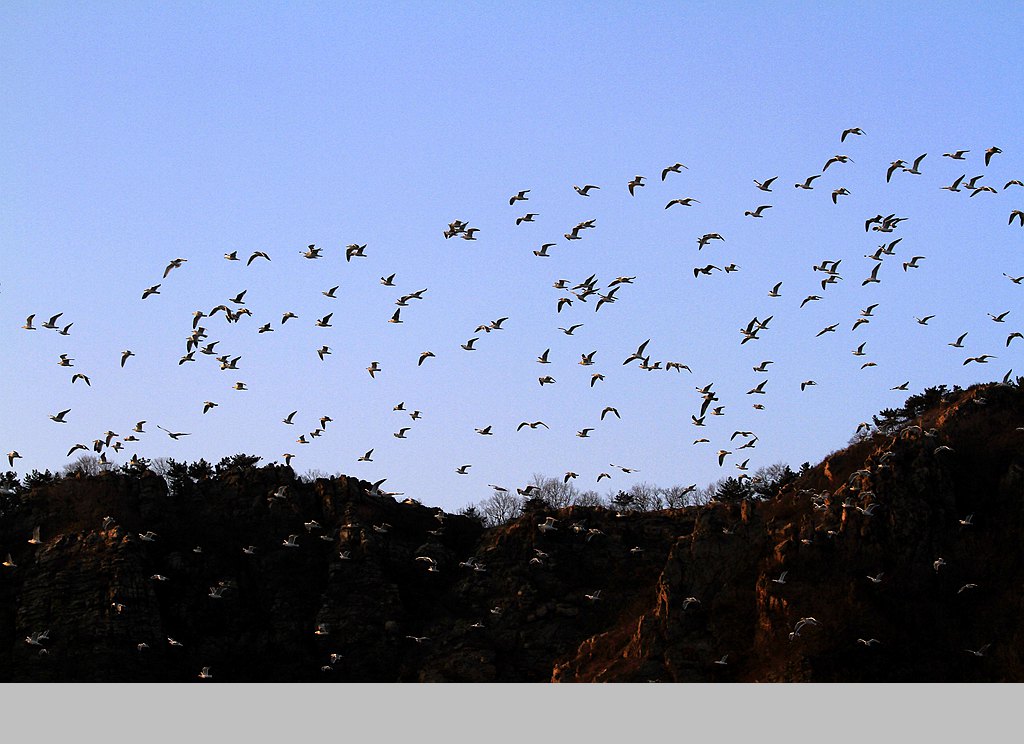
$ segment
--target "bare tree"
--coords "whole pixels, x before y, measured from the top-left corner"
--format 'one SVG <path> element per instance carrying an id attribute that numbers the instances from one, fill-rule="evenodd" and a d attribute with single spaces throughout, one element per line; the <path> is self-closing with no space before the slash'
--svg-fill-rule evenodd
<path id="1" fill-rule="evenodd" d="M 606 506 L 606 502 L 597 491 L 593 490 L 580 491 L 575 498 L 575 504 L 581 506 L 593 507 L 598 506 Z"/>
<path id="2" fill-rule="evenodd" d="M 486 527 L 492 527 L 507 523 L 520 515 L 522 508 L 523 500 L 514 494 L 504 490 L 495 489 L 492 495 L 475 505 L 478 512 L 482 517 Z"/>
<path id="3" fill-rule="evenodd" d="M 646 482 L 632 484 L 627 493 L 632 496 L 631 505 L 631 509 L 638 511 L 654 511 L 664 508 L 665 503 L 662 495 L 663 491 L 659 488 Z"/>
<path id="4" fill-rule="evenodd" d="M 538 486 L 538 490 L 532 493 L 532 498 L 541 498 L 554 509 L 558 509 L 578 503 L 577 498 L 580 493 L 572 482 L 564 478 L 546 477 L 541 474 L 534 473 L 531 480 L 532 485 Z"/>
<path id="5" fill-rule="evenodd" d="M 71 463 L 64 466 L 63 471 L 64 475 L 72 475 L 78 473 L 85 475 L 98 475 L 103 469 L 97 457 L 93 455 L 86 454 L 81 456 Z"/>

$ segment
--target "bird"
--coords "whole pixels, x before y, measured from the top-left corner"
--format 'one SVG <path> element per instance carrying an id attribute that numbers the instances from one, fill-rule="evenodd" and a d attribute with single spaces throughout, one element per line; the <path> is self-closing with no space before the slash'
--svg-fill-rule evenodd
<path id="1" fill-rule="evenodd" d="M 163 274 L 163 278 L 167 277 L 171 270 L 181 267 L 188 260 L 184 258 L 176 258 L 171 260 L 165 269 Z"/>
<path id="2" fill-rule="evenodd" d="M 410 430 L 411 427 L 402 427 L 399 431 L 392 434 L 397 438 L 407 438 L 405 433 Z"/>
<path id="3" fill-rule="evenodd" d="M 744 215 L 758 218 L 763 217 L 763 211 L 767 209 L 772 207 L 772 205 L 759 205 L 756 209 L 752 211 L 748 210 L 744 212 Z"/>
<path id="4" fill-rule="evenodd" d="M 891 162 L 888 168 L 886 175 L 886 183 L 890 182 L 891 177 L 893 173 L 897 170 L 905 168 L 906 162 L 901 159 L 898 159 Z"/>
<path id="5" fill-rule="evenodd" d="M 601 590 L 599 589 L 590 594 L 585 593 L 584 596 L 589 601 L 593 602 L 597 601 L 601 599 Z"/>
<path id="6" fill-rule="evenodd" d="M 9 466 L 13 467 L 15 459 L 22 458 L 22 456 L 15 450 L 11 450 L 13 451 L 6 453 L 9 461 Z M 67 455 L 70 456 L 70 451 Z"/>
<path id="7" fill-rule="evenodd" d="M 589 433 L 595 429 L 592 428 L 584 428 L 576 432 L 576 436 L 581 438 L 585 438 L 589 437 Z"/>
<path id="8" fill-rule="evenodd" d="M 881 642 L 876 638 L 873 637 L 868 639 L 860 638 L 857 639 L 857 643 L 859 643 L 868 647 Z"/>
<path id="9" fill-rule="evenodd" d="M 1004 322 L 1006 316 L 1008 315 L 1009 311 L 1005 311 L 997 315 L 990 313 L 987 315 L 995 322 Z"/>
<path id="10" fill-rule="evenodd" d="M 478 337 L 473 337 L 466 342 L 460 345 L 464 350 L 471 351 L 476 350 L 474 344 L 478 339 Z"/>
<path id="11" fill-rule="evenodd" d="M 971 362 L 983 363 L 987 363 L 990 358 L 997 358 L 992 355 L 987 354 L 983 354 L 979 356 L 969 357 L 961 364 L 966 365 Z"/>
<path id="12" fill-rule="evenodd" d="M 852 128 L 846 129 L 842 132 L 841 137 L 841 142 L 845 141 L 846 137 L 851 134 L 860 136 L 865 134 L 862 129 L 858 127 L 854 127 Z"/>
<path id="13" fill-rule="evenodd" d="M 842 163 L 853 162 L 852 159 L 845 155 L 835 155 L 828 159 L 823 167 L 822 172 L 824 172 L 831 164 L 836 163 Z"/>
<path id="14" fill-rule="evenodd" d="M 964 160 L 966 154 L 971 150 L 957 150 L 951 153 L 943 153 L 943 157 L 948 157 L 955 160 Z"/>
<path id="15" fill-rule="evenodd" d="M 782 297 L 779 291 L 783 283 L 780 281 L 769 291 L 768 296 L 771 297 Z"/>
<path id="16" fill-rule="evenodd" d="M 719 659 L 713 662 L 716 664 L 719 665 L 727 665 L 728 654 L 725 654 Z"/>
<path id="17" fill-rule="evenodd" d="M 965 591 L 979 587 L 974 583 L 966 583 L 957 591 L 957 595 Z"/>
<path id="18" fill-rule="evenodd" d="M 969 332 L 965 332 L 958 337 L 955 342 L 947 343 L 947 345 L 955 348 L 963 348 L 963 341 Z"/>
<path id="19" fill-rule="evenodd" d="M 154 294 L 160 294 L 159 289 L 162 284 L 157 284 L 152 286 L 145 289 L 142 294 L 142 299 L 144 300 L 150 296 Z"/>
<path id="20" fill-rule="evenodd" d="M 915 159 L 913 164 L 910 168 L 904 167 L 901 169 L 905 172 L 910 173 L 916 175 L 920 175 L 919 166 L 922 161 L 926 157 L 927 153 L 926 153 L 919 156 Z"/>
<path id="21" fill-rule="evenodd" d="M 816 336 L 817 337 L 830 332 L 835 332 L 838 325 L 838 323 L 827 326 L 817 333 Z"/>
<path id="22" fill-rule="evenodd" d="M 884 572 L 881 572 L 874 576 L 868 575 L 866 576 L 871 582 L 876 584 L 881 583 Z"/>
<path id="23" fill-rule="evenodd" d="M 210 401 L 204 401 L 203 412 L 204 414 L 213 408 L 218 406 L 218 404 L 214 402 Z"/>
<path id="24" fill-rule="evenodd" d="M 123 368 L 128 358 L 135 356 L 134 352 L 130 350 L 123 350 L 120 361 L 120 366 Z"/>
<path id="25" fill-rule="evenodd" d="M 371 377 L 371 378 L 375 378 L 375 374 L 381 370 L 380 363 L 377 361 L 372 361 L 370 365 L 366 368 Z"/>
<path id="26" fill-rule="evenodd" d="M 544 243 L 539 250 L 534 250 L 533 253 L 535 256 L 542 257 L 548 257 L 550 254 L 547 252 L 549 248 L 554 247 L 556 243 Z"/>
<path id="27" fill-rule="evenodd" d="M 53 421 L 59 423 L 67 423 L 65 417 L 72 409 L 66 409 L 61 411 L 56 414 L 49 415 L 49 418 Z"/>
<path id="28" fill-rule="evenodd" d="M 371 462 L 373 461 L 371 457 L 374 450 L 374 448 L 367 451 L 361 456 L 356 460 L 359 462 Z"/>
<path id="29" fill-rule="evenodd" d="M 582 196 L 590 196 L 589 192 L 594 189 L 600 189 L 600 187 L 595 185 L 588 184 L 581 187 L 573 184 L 573 189 Z"/>
<path id="30" fill-rule="evenodd" d="M 1022 227 L 1024 227 L 1024 210 L 1018 209 L 1012 209 L 1009 215 L 1008 225 L 1012 225 L 1015 218 L 1018 219 Z"/>
<path id="31" fill-rule="evenodd" d="M 474 431 L 481 435 L 492 435 L 493 433 L 491 430 L 493 426 L 489 425 L 482 428 L 475 428 Z"/>
<path id="32" fill-rule="evenodd" d="M 286 539 L 282 541 L 282 545 L 286 547 L 298 547 L 297 538 L 298 540 L 298 534 L 290 534 Z"/>
<path id="33" fill-rule="evenodd" d="M 844 187 L 839 187 L 831 192 L 831 197 L 834 204 L 838 204 L 838 197 L 841 196 L 850 195 L 849 190 Z"/>
<path id="34" fill-rule="evenodd" d="M 631 196 L 635 195 L 634 194 L 634 189 L 638 187 L 644 187 L 645 185 L 643 181 L 645 177 L 640 175 L 636 175 L 632 180 L 628 182 L 627 187 Z"/>
<path id="35" fill-rule="evenodd" d="M 583 324 L 574 324 L 567 328 L 560 327 L 557 329 L 568 335 L 573 335 L 574 331 L 579 328 L 583 326 Z M 1024 278 L 1021 279 L 1024 280 Z"/>
<path id="36" fill-rule="evenodd" d="M 558 520 L 548 515 L 543 523 L 537 523 L 537 527 L 542 533 L 546 533 L 550 531 L 557 531 L 556 525 Z"/>
<path id="37" fill-rule="evenodd" d="M 678 162 L 666 167 L 662 170 L 661 179 L 663 182 L 666 178 L 668 173 L 672 172 L 676 173 L 680 173 L 682 169 L 688 169 L 688 167 L 681 163 Z"/>
<path id="38" fill-rule="evenodd" d="M 910 268 L 918 268 L 918 260 L 923 260 L 926 258 L 923 256 L 913 256 L 911 260 L 903 263 L 903 270 L 906 271 Z"/>
<path id="39" fill-rule="evenodd" d="M 795 187 L 807 190 L 813 189 L 811 182 L 815 179 L 820 177 L 820 174 L 818 174 L 807 177 L 803 183 L 798 183 L 794 184 Z"/>
<path id="40" fill-rule="evenodd" d="M 876 263 L 870 274 L 870 276 L 862 281 L 862 286 L 865 286 L 870 283 L 880 283 L 881 279 L 878 279 L 878 273 L 882 265 L 881 263 Z"/>
<path id="41" fill-rule="evenodd" d="M 966 174 L 961 174 L 952 184 L 945 186 L 940 187 L 944 190 L 948 190 L 952 192 L 959 192 L 960 190 L 959 186 L 962 181 L 966 176 Z"/>
<path id="42" fill-rule="evenodd" d="M 756 187 L 761 190 L 767 192 L 772 192 L 770 186 L 778 177 L 772 177 L 762 181 L 754 180 Z"/>
<path id="43" fill-rule="evenodd" d="M 345 258 L 347 263 L 354 257 L 366 257 L 365 250 L 368 246 L 365 244 L 361 245 L 357 244 L 350 244 L 346 246 Z"/>
<path id="44" fill-rule="evenodd" d="M 550 428 L 544 421 L 538 420 L 539 421 L 530 422 L 524 421 L 519 423 L 516 430 L 518 431 L 525 427 L 528 427 L 532 429 L 536 429 L 540 426 L 544 426 L 546 428 Z"/>
<path id="45" fill-rule="evenodd" d="M 519 225 L 524 222 L 533 222 L 535 217 L 540 215 L 534 213 L 528 213 L 523 216 L 515 219 L 516 225 Z"/>
<path id="46" fill-rule="evenodd" d="M 770 580 L 775 583 L 782 584 L 786 584 L 786 577 L 788 573 L 788 569 L 784 571 L 782 571 L 778 578 Z"/>
<path id="47" fill-rule="evenodd" d="M 334 312 L 329 313 L 316 321 L 315 325 L 319 327 L 331 327 L 330 320 Z"/>
<path id="48" fill-rule="evenodd" d="M 606 414 L 613 413 L 616 417 L 621 419 L 621 415 L 619 413 L 617 409 L 611 406 L 607 406 L 601 411 L 600 419 L 603 421 Z"/>
<path id="49" fill-rule="evenodd" d="M 990 164 L 991 157 L 995 154 L 1003 153 L 1001 149 L 995 146 L 986 149 L 984 159 L 986 167 Z"/>
<path id="50" fill-rule="evenodd" d="M 529 197 L 525 196 L 530 192 L 530 188 L 525 190 L 521 190 L 519 191 L 509 199 L 509 206 L 514 205 L 517 201 L 524 200 L 528 200 Z"/>
<path id="51" fill-rule="evenodd" d="M 671 200 L 665 205 L 664 209 L 667 209 L 676 204 L 683 206 L 692 206 L 693 203 L 701 203 L 694 198 L 690 197 L 686 197 L 684 198 L 676 198 Z"/>
<path id="52" fill-rule="evenodd" d="M 0 565 L 5 566 L 3 567 L 13 568 L 17 567 L 12 558 L 11 554 L 8 552 L 4 561 Z"/>
<path id="53" fill-rule="evenodd" d="M 249 266 L 257 258 L 262 258 L 268 261 L 272 260 L 266 252 L 262 251 L 254 251 L 247 260 L 246 265 Z"/>
<path id="54" fill-rule="evenodd" d="M 62 312 L 53 316 L 46 321 L 41 324 L 41 327 L 51 329 L 55 329 L 58 327 L 56 324 L 57 319 L 61 317 L 63 314 Z"/>
<path id="55" fill-rule="evenodd" d="M 33 320 L 36 314 L 32 314 L 26 317 L 26 323 L 22 327 L 23 329 L 30 330 L 37 330 L 33 325 Z"/>

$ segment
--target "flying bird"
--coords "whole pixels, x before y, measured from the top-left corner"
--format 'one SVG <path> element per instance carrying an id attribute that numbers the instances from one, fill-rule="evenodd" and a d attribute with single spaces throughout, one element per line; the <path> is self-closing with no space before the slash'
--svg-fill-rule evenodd
<path id="1" fill-rule="evenodd" d="M 668 173 L 672 172 L 676 173 L 680 173 L 682 169 L 687 169 L 689 168 L 681 163 L 677 162 L 672 165 L 668 166 L 662 170 L 661 179 L 663 182 L 666 178 Z"/>
<path id="2" fill-rule="evenodd" d="M 582 196 L 590 196 L 589 191 L 596 189 L 600 189 L 600 187 L 595 185 L 588 184 L 582 187 L 573 184 L 573 189 Z"/>

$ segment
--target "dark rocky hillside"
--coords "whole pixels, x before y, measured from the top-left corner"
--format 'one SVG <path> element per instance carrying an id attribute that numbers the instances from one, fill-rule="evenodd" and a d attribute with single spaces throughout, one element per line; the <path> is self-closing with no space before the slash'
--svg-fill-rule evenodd
<path id="1" fill-rule="evenodd" d="M 600 506 L 548 510 L 541 501 L 528 502 L 520 519 L 486 530 L 474 519 L 374 492 L 369 483 L 342 476 L 302 483 L 288 466 L 238 466 L 200 477 L 180 476 L 171 483 L 150 471 L 59 478 L 7 496 L 0 525 L 0 555 L 10 554 L 13 566 L 0 567 L 0 682 L 20 681 L 587 682 L 882 682 L 1024 682 L 1024 403 L 1024 389 L 995 383 L 952 393 L 920 396 L 914 409 L 883 419 L 859 440 L 806 470 L 773 499 L 720 502 L 666 511 L 620 513 Z M 547 517 L 554 517 L 555 530 L 540 530 Z M 27 542 L 38 525 L 40 543 Z"/>

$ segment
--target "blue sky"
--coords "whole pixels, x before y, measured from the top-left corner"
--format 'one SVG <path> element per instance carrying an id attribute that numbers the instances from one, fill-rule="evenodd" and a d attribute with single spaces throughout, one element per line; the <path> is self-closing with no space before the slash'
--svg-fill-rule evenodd
<path id="1" fill-rule="evenodd" d="M 1012 88 L 1024 66 L 1021 5 L 740 3 L 526 3 L 511 7 L 470 3 L 162 3 L 12 3 L 0 5 L 0 339 L 6 351 L 0 390 L 0 449 L 19 452 L 18 473 L 64 467 L 68 448 L 146 421 L 145 434 L 110 459 L 165 456 L 188 461 L 248 452 L 272 461 L 291 451 L 296 472 L 348 473 L 451 511 L 489 496 L 491 483 L 520 487 L 534 474 L 580 473 L 577 485 L 605 492 L 637 483 L 702 485 L 750 466 L 815 461 L 846 443 L 860 422 L 932 384 L 965 385 L 1024 373 L 1024 339 L 1005 340 L 1024 327 L 1023 288 L 1003 275 L 1024 276 L 1024 227 L 1006 224 L 1011 210 L 1024 208 L 1024 187 L 1003 185 L 1024 176 L 1024 100 Z M 194 310 L 208 311 L 243 291 L 251 315 L 229 325 L 222 314 L 201 320 L 218 352 L 242 357 L 237 371 L 221 370 L 211 355 L 180 365 Z M 602 292 L 618 276 L 636 276 L 596 312 L 596 295 L 556 312 L 558 278 L 577 284 L 593 274 Z M 684 362 L 692 371 L 644 371 L 621 362 L 648 338 L 651 360 Z M 725 413 L 693 426 L 706 384 L 713 383 Z M 894 238 L 903 239 L 882 263 L 879 283 L 861 285 L 876 262 L 865 255 Z M 867 217 L 893 213 L 906 218 L 891 234 L 863 230 Z M 456 218 L 481 229 L 473 242 L 441 235 Z M 70 334 L 21 328 L 30 313 L 37 326 L 57 312 Z M 885 173 L 891 162 L 924 154 L 920 174 Z M 816 264 L 838 259 L 840 280 L 822 290 Z M 962 173 L 997 193 L 942 190 Z M 746 345 L 737 329 L 771 314 L 769 327 Z M 736 454 L 735 430 L 755 431 L 758 446 Z M 426 288 L 391 325 L 396 298 Z M 334 419 L 309 446 L 294 441 L 317 428 L 323 414 Z M 709 264 L 740 270 L 695 277 L 692 268 Z M 562 236 L 588 218 L 596 223 L 575 242 Z M 366 258 L 344 259 L 347 244 L 366 244 Z M 712 231 L 726 238 L 697 250 L 697 238 Z M 474 329 L 500 317 L 509 319 L 489 334 Z M 538 419 L 551 427 L 516 431 L 518 423 Z M 320 260 L 299 255 L 311 243 L 324 249 Z M 625 185 L 637 174 L 647 180 L 631 197 Z M 869 323 L 852 328 L 861 311 L 875 303 Z M 856 125 L 866 132 L 840 143 L 840 132 Z M 661 180 L 661 170 L 677 161 L 688 167 Z M 700 203 L 664 208 L 668 200 L 690 196 Z M 91 386 L 69 382 L 74 371 L 90 375 Z M 546 259 L 532 255 L 545 242 L 556 243 Z M 810 192 L 792 185 L 821 173 Z M 769 194 L 752 182 L 778 176 Z M 742 213 L 771 203 L 762 220 Z M 745 394 L 766 377 L 766 396 Z M 986 364 L 963 362 L 982 353 L 996 356 Z M 508 205 L 520 189 L 530 189 L 529 200 Z M 75 360 L 73 369 L 56 365 L 61 352 Z M 160 294 L 141 300 L 143 289 L 159 283 Z M 173 441 L 157 425 L 190 435 Z M 64 425 L 47 416 L 71 408 Z M 586 198 L 571 187 L 600 185 Z M 256 249 L 272 256 L 245 266 Z M 822 167 L 837 153 L 853 161 Z M 162 277 L 174 257 L 188 261 Z M 332 328 L 313 325 L 332 311 Z M 606 405 L 622 415 L 599 420 Z M 964 349 L 947 346 L 965 331 Z M 943 154 L 968 149 L 964 162 Z M 557 329 L 584 323 L 571 337 Z M 535 361 L 549 347 L 552 365 Z M 984 150 L 1001 148 L 986 167 Z M 577 364 L 595 350 L 594 367 Z M 717 450 L 734 450 L 720 467 Z M 751 368 L 771 359 L 767 375 Z M 356 462 L 371 447 L 374 462 Z"/>

